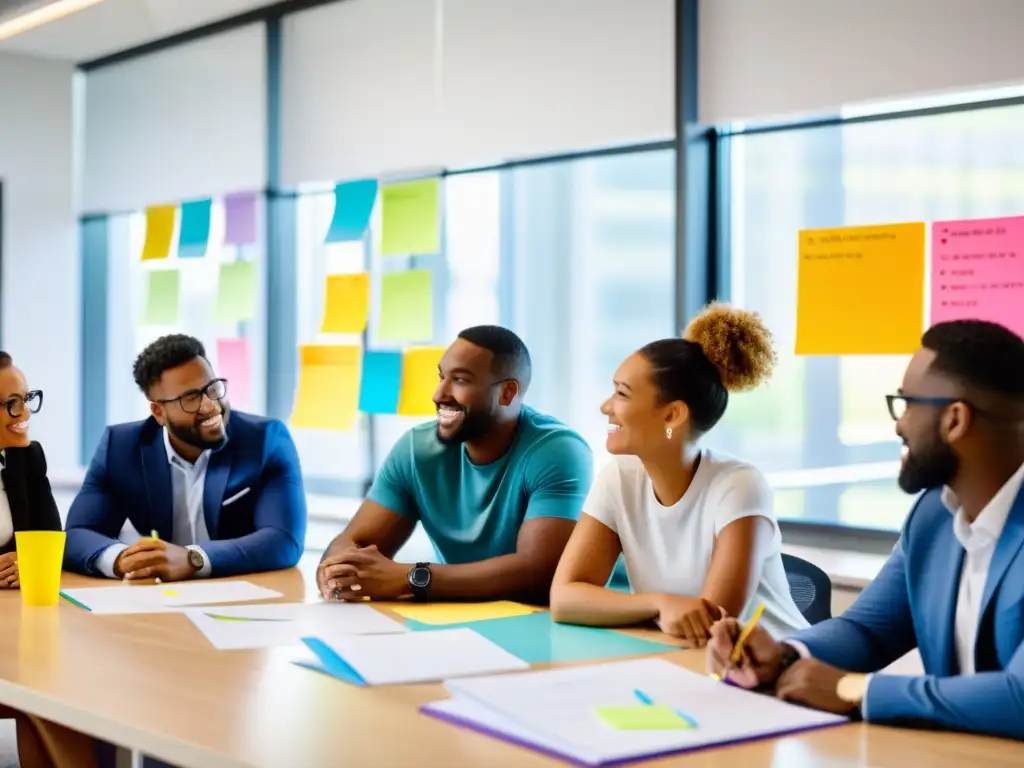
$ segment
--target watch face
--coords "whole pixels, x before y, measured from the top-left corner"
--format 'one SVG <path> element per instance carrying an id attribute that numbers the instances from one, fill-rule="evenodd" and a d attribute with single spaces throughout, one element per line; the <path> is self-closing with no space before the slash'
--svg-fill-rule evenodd
<path id="1" fill-rule="evenodd" d="M 192 566 L 197 569 L 201 569 L 204 564 L 204 560 L 202 554 L 195 550 L 189 550 L 189 561 Z"/>
<path id="2" fill-rule="evenodd" d="M 410 583 L 414 586 L 421 587 L 425 587 L 429 585 L 430 577 L 430 572 L 428 568 L 422 567 L 418 567 L 413 569 L 410 575 Z"/>

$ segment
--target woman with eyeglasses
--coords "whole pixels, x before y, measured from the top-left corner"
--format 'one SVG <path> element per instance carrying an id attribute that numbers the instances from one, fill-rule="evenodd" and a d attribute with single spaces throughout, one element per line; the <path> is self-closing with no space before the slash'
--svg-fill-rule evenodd
<path id="1" fill-rule="evenodd" d="M 29 425 L 32 414 L 38 413 L 44 400 L 42 391 L 29 389 L 24 375 L 7 352 L 0 351 L 0 590 L 18 589 L 20 585 L 15 532 L 32 530 L 61 530 L 61 519 L 48 481 L 45 456 L 41 445 L 29 439 Z M 94 741 L 89 737 L 61 726 L 0 705 L 0 719 L 15 719 L 20 765 L 24 768 L 88 768 L 95 765 Z"/>
<path id="2" fill-rule="evenodd" d="M 5 352 L 0 352 L 0 589 L 17 589 L 20 585 L 14 532 L 32 530 L 61 530 L 61 520 L 47 477 L 45 456 L 41 445 L 29 439 L 29 424 L 31 415 L 40 411 L 44 394 L 39 390 L 29 390 L 24 375 L 13 363 L 11 356 Z"/>

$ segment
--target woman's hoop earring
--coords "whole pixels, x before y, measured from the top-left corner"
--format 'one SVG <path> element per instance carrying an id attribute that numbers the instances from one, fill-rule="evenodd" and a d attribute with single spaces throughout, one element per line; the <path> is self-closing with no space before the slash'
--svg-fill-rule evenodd
<path id="1" fill-rule="evenodd" d="M 666 438 L 670 440 L 672 439 L 673 432 L 673 428 L 671 426 L 666 428 Z"/>

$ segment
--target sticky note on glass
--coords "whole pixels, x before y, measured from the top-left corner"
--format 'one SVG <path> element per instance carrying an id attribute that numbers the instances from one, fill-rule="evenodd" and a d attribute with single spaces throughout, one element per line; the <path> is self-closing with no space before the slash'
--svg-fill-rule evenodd
<path id="1" fill-rule="evenodd" d="M 381 252 L 382 256 L 399 255 L 432 254 L 440 251 L 440 179 L 435 178 L 392 184 L 383 187 L 381 193 L 382 204 L 381 215 Z"/>
<path id="2" fill-rule="evenodd" d="M 221 264 L 218 285 L 218 290 L 214 313 L 214 323 L 237 323 L 252 320 L 255 306 L 255 263 L 248 260 L 238 260 Z"/>
<path id="3" fill-rule="evenodd" d="M 210 233 L 212 200 L 206 199 L 182 203 L 181 209 L 181 220 L 178 249 L 178 258 L 201 258 L 206 255 Z"/>
<path id="4" fill-rule="evenodd" d="M 146 217 L 146 233 L 141 260 L 166 259 L 169 255 L 174 229 L 177 206 L 171 205 L 161 205 L 147 208 L 145 213 Z"/>
<path id="5" fill-rule="evenodd" d="M 141 323 L 148 326 L 177 325 L 179 316 L 180 277 L 176 269 L 156 269 L 148 271 L 146 302 Z"/>
<path id="6" fill-rule="evenodd" d="M 597 707 L 594 712 L 603 723 L 614 730 L 633 731 L 677 730 L 691 729 L 693 727 L 670 707 L 661 705 L 635 705 L 631 706 L 611 706 Z"/>
<path id="7" fill-rule="evenodd" d="M 433 311 L 432 278 L 430 270 L 409 270 L 384 274 L 381 279 L 381 300 L 377 333 L 377 339 L 384 341 L 417 342 L 433 340 Z"/>
<path id="8" fill-rule="evenodd" d="M 438 383 L 438 366 L 445 349 L 441 347 L 422 347 L 406 349 L 403 356 L 401 386 L 398 404 L 398 414 L 408 416 L 436 416 L 436 407 L 432 399 Z"/>
<path id="9" fill-rule="evenodd" d="M 370 291 L 370 277 L 367 272 L 360 273 L 327 275 L 326 283 L 324 310 L 321 329 L 321 333 L 363 333 L 366 328 L 369 313 Z"/>
<path id="10" fill-rule="evenodd" d="M 930 322 L 935 323 L 968 319 L 983 320 L 1000 324 L 1020 335 L 1024 335 L 1024 216 L 935 222 L 932 226 L 932 238 Z"/>
<path id="11" fill-rule="evenodd" d="M 252 409 L 251 379 L 251 370 L 248 340 L 244 338 L 217 339 L 217 376 L 227 379 L 229 398 L 232 406 L 242 410 Z"/>
<path id="12" fill-rule="evenodd" d="M 366 351 L 363 357 L 359 403 L 358 410 L 370 414 L 397 414 L 402 376 L 402 352 Z"/>
<path id="13" fill-rule="evenodd" d="M 859 355 L 910 354 L 918 349 L 924 327 L 925 223 L 902 223 L 799 231 L 796 348 L 797 355 Z"/>
<path id="14" fill-rule="evenodd" d="M 257 238 L 257 194 L 250 192 L 227 195 L 224 200 L 225 218 L 225 244 L 239 246 L 254 243 Z"/>
<path id="15" fill-rule="evenodd" d="M 335 206 L 331 224 L 325 240 L 328 243 L 357 241 L 361 240 L 368 226 L 377 195 L 378 185 L 377 180 L 360 180 L 337 184 L 335 190 Z"/>
<path id="16" fill-rule="evenodd" d="M 362 349 L 358 346 L 309 345 L 300 347 L 300 363 L 298 391 L 290 422 L 292 427 L 337 431 L 347 431 L 352 428 L 357 411 Z"/>

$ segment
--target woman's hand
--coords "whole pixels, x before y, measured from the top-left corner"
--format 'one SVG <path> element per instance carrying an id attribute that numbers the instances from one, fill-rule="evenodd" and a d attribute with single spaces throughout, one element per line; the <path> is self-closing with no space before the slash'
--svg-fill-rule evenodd
<path id="1" fill-rule="evenodd" d="M 659 613 L 656 622 L 661 631 L 672 636 L 683 638 L 691 647 L 704 647 L 710 636 L 712 624 L 723 616 L 721 609 L 704 599 L 669 595 L 660 595 L 657 602 Z"/>
<path id="2" fill-rule="evenodd" d="M 19 573 L 18 569 L 16 552 L 12 552 L 6 554 L 0 555 L 0 589 L 16 589 L 20 587 Z"/>

